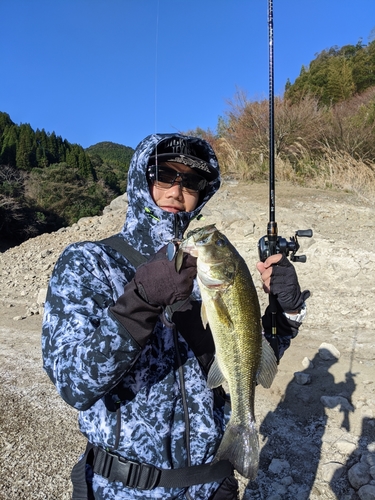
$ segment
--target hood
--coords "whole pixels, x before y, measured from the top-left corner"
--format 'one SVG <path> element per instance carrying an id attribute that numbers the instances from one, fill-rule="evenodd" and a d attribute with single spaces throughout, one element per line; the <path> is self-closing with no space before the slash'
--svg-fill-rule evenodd
<path id="1" fill-rule="evenodd" d="M 149 256 L 153 254 L 174 238 L 182 238 L 191 220 L 197 217 L 204 206 L 220 187 L 220 175 L 210 184 L 202 200 L 195 210 L 191 212 L 182 212 L 175 214 L 165 211 L 156 205 L 150 194 L 146 176 L 146 172 L 150 157 L 159 143 L 166 139 L 180 138 L 192 143 L 196 141 L 202 143 L 202 139 L 178 134 L 152 134 L 145 138 L 136 148 L 129 167 L 127 191 L 128 199 L 128 206 L 125 223 L 121 233 L 134 247 L 144 255 Z M 207 142 L 203 141 L 210 164 L 219 174 L 219 165 L 215 154 L 212 148 Z"/>

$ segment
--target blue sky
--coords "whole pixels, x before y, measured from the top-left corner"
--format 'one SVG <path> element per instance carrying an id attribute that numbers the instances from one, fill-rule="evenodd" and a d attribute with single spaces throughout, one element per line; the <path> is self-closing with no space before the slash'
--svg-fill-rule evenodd
<path id="1" fill-rule="evenodd" d="M 0 111 L 7 112 L 15 123 L 29 123 L 34 130 L 43 128 L 85 148 L 102 141 L 110 141 L 134 147 L 147 135 L 154 132 L 186 131 L 198 127 L 216 129 L 219 116 L 225 116 L 229 101 L 239 89 L 255 100 L 268 97 L 268 31 L 267 16 L 268 0 L 0 0 L 1 37 L 0 52 Z M 274 50 L 275 94 L 282 94 L 288 77 L 292 83 L 299 74 L 302 65 L 307 65 L 323 49 L 357 43 L 360 38 L 366 45 L 375 30 L 375 0 L 274 0 Z"/>

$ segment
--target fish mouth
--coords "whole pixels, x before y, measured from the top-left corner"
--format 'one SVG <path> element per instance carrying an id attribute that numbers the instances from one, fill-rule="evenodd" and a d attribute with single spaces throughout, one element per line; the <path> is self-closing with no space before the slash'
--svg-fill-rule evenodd
<path id="1" fill-rule="evenodd" d="M 194 257 L 198 257 L 198 251 L 194 242 L 188 242 L 188 240 L 183 240 L 185 241 L 182 241 L 179 247 L 179 251 L 181 251 L 187 253 L 188 253 Z"/>
<path id="2" fill-rule="evenodd" d="M 213 233 L 217 230 L 215 224 L 211 224 L 201 228 L 198 228 L 188 232 L 185 242 L 190 240 L 196 244 L 205 244 L 206 240 L 208 241 Z"/>
<path id="3" fill-rule="evenodd" d="M 189 253 L 193 256 L 198 257 L 198 252 L 197 247 L 202 246 L 209 244 L 213 234 L 216 230 L 215 224 L 211 224 L 202 228 L 198 228 L 188 232 L 186 238 L 181 242 L 180 247 L 181 250 L 187 253 Z"/>

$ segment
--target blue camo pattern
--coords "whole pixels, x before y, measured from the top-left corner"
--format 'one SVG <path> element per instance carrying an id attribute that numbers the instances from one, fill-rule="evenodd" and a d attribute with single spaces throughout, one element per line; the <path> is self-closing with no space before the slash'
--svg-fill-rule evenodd
<path id="1" fill-rule="evenodd" d="M 116 407 L 121 409 L 121 430 L 119 444 L 116 453 L 131 460 L 153 464 L 162 468 L 181 468 L 187 465 L 184 413 L 174 340 L 174 329 L 159 320 L 146 346 L 142 350 L 111 314 L 109 309 L 123 292 L 124 287 L 133 277 L 135 270 L 128 260 L 109 247 L 97 242 L 81 242 L 68 246 L 57 261 L 49 285 L 43 321 L 42 344 L 44 368 L 65 401 L 79 411 L 79 428 L 89 441 L 104 448 L 114 448 L 116 432 Z M 148 137 L 138 145 L 129 168 L 128 189 L 129 206 L 124 226 L 120 234 L 145 256 L 151 256 L 175 236 L 182 237 L 191 219 L 197 216 L 204 205 L 219 188 L 220 178 L 213 182 L 199 207 L 191 213 L 171 214 L 160 209 L 151 199 L 145 174 L 149 156 L 159 141 L 175 134 L 155 134 Z M 178 333 L 178 348 L 183 370 L 189 411 L 191 464 L 196 465 L 212 461 L 225 427 L 226 419 L 222 407 L 215 407 L 212 391 L 207 388 L 205 376 L 198 361 L 182 336 Z M 220 485 L 213 483 L 178 489 L 157 488 L 147 491 L 126 488 L 121 482 L 108 482 L 105 478 L 94 474 L 92 483 L 95 499 L 107 500 L 130 499 L 175 499 L 186 498 L 187 490 L 191 499 L 207 500 Z M 212 165 L 218 170 L 217 161 L 213 150 L 208 146 Z M 199 291 L 196 285 L 193 292 L 199 299 Z"/>

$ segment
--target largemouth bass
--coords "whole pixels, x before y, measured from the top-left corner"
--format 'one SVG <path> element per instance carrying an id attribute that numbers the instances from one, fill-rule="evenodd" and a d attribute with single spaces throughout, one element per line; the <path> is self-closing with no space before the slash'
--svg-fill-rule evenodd
<path id="1" fill-rule="evenodd" d="M 208 374 L 207 384 L 211 388 L 217 387 L 227 380 L 232 406 L 231 416 L 214 460 L 228 459 L 242 476 L 254 480 L 257 474 L 259 462 L 259 445 L 254 413 L 254 401 L 256 382 L 261 383 L 265 387 L 270 387 L 277 371 L 276 359 L 272 349 L 262 335 L 260 306 L 256 290 L 249 270 L 244 260 L 225 236 L 217 230 L 213 224 L 190 232 L 180 246 L 180 256 L 182 251 L 197 257 L 197 279 L 202 298 L 202 321 L 205 326 L 209 323 L 215 343 L 215 359 Z"/>

